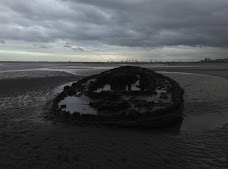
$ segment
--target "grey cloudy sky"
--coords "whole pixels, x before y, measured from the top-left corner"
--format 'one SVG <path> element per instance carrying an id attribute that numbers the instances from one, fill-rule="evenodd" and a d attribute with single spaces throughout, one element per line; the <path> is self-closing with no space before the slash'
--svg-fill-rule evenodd
<path id="1" fill-rule="evenodd" d="M 216 58 L 228 58 L 228 0 L 122 0 L 15 0 L 0 0 L 0 60 L 44 60 L 65 61 L 69 60 L 76 61 L 98 61 L 123 60 L 130 58 L 141 60 L 180 60 L 193 61 L 201 59 L 205 57 Z"/>

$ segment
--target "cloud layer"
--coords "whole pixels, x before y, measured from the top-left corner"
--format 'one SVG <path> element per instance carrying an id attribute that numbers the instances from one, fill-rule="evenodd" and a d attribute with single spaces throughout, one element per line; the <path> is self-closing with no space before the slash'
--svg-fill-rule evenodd
<path id="1" fill-rule="evenodd" d="M 1 0 L 0 5 L 1 11 L 0 17 L 1 23 L 0 32 L 1 30 L 0 39 L 5 40 L 19 40 L 37 42 L 49 42 L 59 40 L 59 39 L 73 41 L 91 41 L 120 46 L 154 47 L 179 45 L 200 46 L 205 46 L 228 47 L 228 22 L 227 18 L 228 14 L 228 0 L 199 0 L 195 1 L 191 0 L 136 0 L 68 0 L 37 0 L 33 1 L 27 0 L 19 0 L 15 1 Z"/>
<path id="2" fill-rule="evenodd" d="M 50 47 L 50 44 L 57 44 L 61 41 L 62 48 L 69 49 L 79 52 L 84 52 L 91 48 L 95 49 L 99 46 L 117 46 L 134 48 L 137 47 L 147 49 L 167 47 L 172 46 L 211 47 L 228 48 L 228 1 L 226 0 L 137 0 L 32 0 L 19 0 L 15 1 L 11 0 L 0 0 L 0 43 L 5 45 L 9 41 L 28 43 L 40 44 L 40 48 L 45 49 Z"/>

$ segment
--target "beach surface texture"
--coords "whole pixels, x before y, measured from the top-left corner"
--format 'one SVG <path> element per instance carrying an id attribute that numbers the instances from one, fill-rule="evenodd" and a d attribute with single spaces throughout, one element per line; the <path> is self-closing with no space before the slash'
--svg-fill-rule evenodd
<path id="1" fill-rule="evenodd" d="M 171 128 L 157 129 L 135 129 L 112 127 L 111 126 L 80 124 L 73 125 L 59 120 L 50 119 L 46 117 L 47 107 L 48 103 L 54 99 L 58 94 L 62 92 L 64 86 L 72 84 L 86 76 L 100 73 L 106 70 L 117 67 L 122 66 L 113 64 L 102 65 L 67 63 L 28 63 L 1 63 L 0 70 L 0 168 L 6 169 L 11 168 L 25 169 L 26 168 L 98 168 L 127 168 L 131 169 L 144 168 L 170 168 L 181 169 L 204 168 L 223 169 L 228 168 L 228 80 L 228 64 L 206 64 L 201 63 L 197 64 L 153 65 L 138 65 L 158 72 L 173 79 L 178 82 L 185 91 L 184 98 L 184 108 L 183 113 L 184 117 L 182 123 Z M 107 85 L 103 90 L 110 89 Z"/>

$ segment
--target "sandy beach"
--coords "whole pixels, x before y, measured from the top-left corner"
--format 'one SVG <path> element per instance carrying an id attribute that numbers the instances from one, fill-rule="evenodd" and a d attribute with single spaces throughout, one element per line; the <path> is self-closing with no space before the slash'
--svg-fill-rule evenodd
<path id="1" fill-rule="evenodd" d="M 0 79 L 0 164 L 1 168 L 16 168 L 20 169 L 31 168 L 83 168 L 87 169 L 112 168 L 173 168 L 177 169 L 188 168 L 211 168 L 215 169 L 228 168 L 228 125 L 227 116 L 222 112 L 227 112 L 228 108 L 227 104 L 228 96 L 224 90 L 227 89 L 228 80 L 228 67 L 226 63 L 221 65 L 189 65 L 181 65 L 173 65 L 166 67 L 152 67 L 151 69 L 161 72 L 180 72 L 202 74 L 201 76 L 174 74 L 165 73 L 165 75 L 175 78 L 182 86 L 186 90 L 193 90 L 185 95 L 186 102 L 184 115 L 188 117 L 198 117 L 209 113 L 215 113 L 212 118 L 220 114 L 224 115 L 224 121 L 220 121 L 215 124 L 211 123 L 212 128 L 204 128 L 197 130 L 193 130 L 189 129 L 187 123 L 183 122 L 187 127 L 174 126 L 174 129 L 131 129 L 93 125 L 72 125 L 62 122 L 46 118 L 47 102 L 52 100 L 57 93 L 58 86 L 69 82 L 78 80 L 81 76 L 71 74 L 64 72 L 55 73 L 49 72 L 52 75 L 43 77 L 34 70 L 33 77 L 4 78 Z M 191 84 L 201 84 L 201 91 L 197 90 L 197 86 Z M 203 92 L 204 96 L 197 96 L 196 92 Z M 185 78 L 191 77 L 193 81 L 186 81 Z M 213 83 L 215 77 L 219 83 Z M 214 87 L 218 89 L 211 92 Z"/>

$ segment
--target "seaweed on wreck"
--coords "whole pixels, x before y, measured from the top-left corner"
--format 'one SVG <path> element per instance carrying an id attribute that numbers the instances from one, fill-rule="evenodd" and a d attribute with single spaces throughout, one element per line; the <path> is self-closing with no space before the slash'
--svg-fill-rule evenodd
<path id="1" fill-rule="evenodd" d="M 162 123 L 161 120 L 166 122 L 168 117 L 172 120 L 180 118 L 181 114 L 180 112 L 183 107 L 183 99 L 184 91 L 176 81 L 166 76 L 154 72 L 154 71 L 143 68 L 130 66 L 123 66 L 125 67 L 116 68 L 97 75 L 88 76 L 69 86 L 65 86 L 63 92 L 58 95 L 53 101 L 52 110 L 57 115 L 75 120 L 90 122 L 106 123 L 113 122 L 111 123 L 121 124 L 135 121 L 135 123 L 129 123 L 130 127 L 132 124 L 137 125 L 138 120 L 142 125 L 141 121 L 147 119 L 152 119 L 150 124 Z M 97 115 L 91 114 L 82 114 L 79 112 L 70 113 L 62 110 L 65 106 L 59 108 L 58 103 L 66 97 L 69 96 L 75 96 L 77 95 L 86 95 L 91 99 L 88 105 L 97 110 Z M 157 94 L 156 90 L 161 90 L 165 88 L 166 92 L 161 92 L 160 95 L 159 102 L 150 101 L 137 99 L 138 96 L 143 96 L 147 97 L 156 95 Z M 105 91 L 97 92 L 98 89 L 102 89 L 107 84 L 111 86 L 111 90 Z M 163 101 L 168 99 L 167 92 L 171 95 L 170 103 L 163 103 Z M 132 85 L 134 84 L 138 90 L 136 91 L 132 90 Z M 122 96 L 124 96 L 133 98 L 126 100 Z M 160 105 L 160 109 L 155 109 L 153 108 Z M 140 110 L 145 109 L 143 112 Z M 157 124 L 158 126 L 163 124 Z"/>

